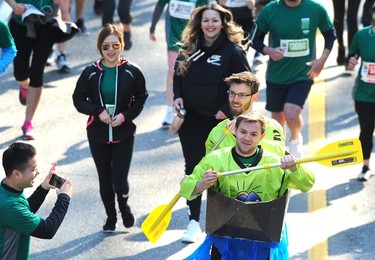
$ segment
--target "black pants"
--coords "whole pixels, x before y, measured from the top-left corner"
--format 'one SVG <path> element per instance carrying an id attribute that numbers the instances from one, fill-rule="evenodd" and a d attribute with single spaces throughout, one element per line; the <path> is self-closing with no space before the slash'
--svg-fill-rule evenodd
<path id="1" fill-rule="evenodd" d="M 346 20 L 347 18 L 348 40 L 348 47 L 349 47 L 354 36 L 354 35 L 358 29 L 357 20 L 358 11 L 361 0 L 348 0 L 348 8 L 346 8 L 346 0 L 333 0 L 334 14 L 334 26 L 336 30 L 338 44 L 340 48 L 344 48 L 344 42 L 343 37 L 344 25 L 345 13 L 347 9 Z"/>
<path id="2" fill-rule="evenodd" d="M 117 11 L 120 19 L 121 24 L 130 24 L 132 21 L 132 17 L 130 13 L 131 3 L 132 5 L 132 0 L 116 0 L 119 2 L 117 7 Z M 102 23 L 103 27 L 106 23 L 114 23 L 114 19 L 113 18 L 116 7 L 115 6 L 115 0 L 103 0 L 102 4 L 103 6 Z"/>
<path id="3" fill-rule="evenodd" d="M 130 137 L 128 140 L 113 144 L 99 143 L 90 141 L 89 143 L 91 152 L 97 169 L 99 180 L 100 195 L 102 200 L 108 217 L 116 217 L 115 194 L 117 195 L 117 199 L 120 209 L 127 205 L 129 190 L 128 175 L 133 151 L 134 141 L 134 137 Z"/>
<path id="4" fill-rule="evenodd" d="M 357 113 L 360 127 L 360 134 L 359 138 L 361 142 L 363 155 L 363 159 L 369 159 L 370 157 L 373 146 L 373 138 L 375 123 L 375 102 L 363 102 L 355 101 L 355 109 Z"/>
<path id="5" fill-rule="evenodd" d="M 183 153 L 185 160 L 185 174 L 190 175 L 193 171 L 194 168 L 205 155 L 205 142 L 210 132 L 220 121 L 213 116 L 211 117 L 200 115 L 189 110 L 186 116 L 185 115 L 185 120 L 180 129 L 178 133 L 182 147 Z M 193 219 L 199 222 L 200 213 L 201 209 L 201 195 L 195 199 L 191 201 L 187 201 L 190 210 L 189 217 L 190 220 Z"/>
<path id="6" fill-rule="evenodd" d="M 36 38 L 34 39 L 26 37 L 27 30 L 26 26 L 19 24 L 11 18 L 9 22 L 9 27 L 15 42 L 17 50 L 17 54 L 13 61 L 14 71 L 14 76 L 17 81 L 23 81 L 30 78 L 29 87 L 43 87 L 43 82 L 44 70 L 46 62 L 51 51 L 56 37 L 56 32 L 48 25 L 39 25 L 36 29 Z"/>

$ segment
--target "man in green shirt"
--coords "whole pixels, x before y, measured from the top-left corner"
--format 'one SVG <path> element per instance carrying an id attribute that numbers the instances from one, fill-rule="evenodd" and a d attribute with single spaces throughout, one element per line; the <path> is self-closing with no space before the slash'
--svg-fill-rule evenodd
<path id="1" fill-rule="evenodd" d="M 279 0 L 271 2 L 263 8 L 258 17 L 256 23 L 257 29 L 255 37 L 253 41 L 253 48 L 262 53 L 270 57 L 267 69 L 266 78 L 267 87 L 266 92 L 267 96 L 266 109 L 272 112 L 272 118 L 276 119 L 284 128 L 288 126 L 290 134 L 289 139 L 289 151 L 294 155 L 298 157 L 302 157 L 302 147 L 303 141 L 301 133 L 303 122 L 301 112 L 310 91 L 314 78 L 320 74 L 331 51 L 335 38 L 335 30 L 326 10 L 322 4 L 312 0 Z M 325 42 L 324 50 L 319 58 L 315 58 L 315 49 L 316 33 L 318 28 L 322 32 Z M 265 46 L 263 43 L 264 38 L 267 33 L 272 37 L 272 46 Z"/>
<path id="2" fill-rule="evenodd" d="M 50 189 L 55 187 L 49 184 L 52 175 L 55 173 L 55 163 L 49 173 L 41 184 L 29 198 L 24 195 L 23 190 L 34 186 L 35 179 L 39 173 L 37 169 L 36 152 L 35 148 L 29 144 L 21 143 L 13 143 L 9 147 L 3 154 L 3 165 L 6 177 L 1 183 L 0 188 L 0 210 L 1 214 L 0 223 L 0 259 L 29 259 L 30 243 L 30 236 L 45 239 L 50 239 L 54 236 L 62 222 L 67 212 L 72 192 L 72 184 L 68 179 L 56 192 L 58 196 L 55 205 L 47 219 L 43 219 L 35 214 L 44 201 Z"/>

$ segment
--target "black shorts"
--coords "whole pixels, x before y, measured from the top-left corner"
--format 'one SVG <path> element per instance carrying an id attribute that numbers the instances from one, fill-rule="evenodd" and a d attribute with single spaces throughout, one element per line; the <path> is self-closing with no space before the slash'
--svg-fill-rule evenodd
<path id="1" fill-rule="evenodd" d="M 305 102 L 311 89 L 313 82 L 314 81 L 308 80 L 304 81 L 298 81 L 293 83 L 287 84 L 275 84 L 267 81 L 266 84 L 267 85 L 266 90 L 266 110 L 273 112 L 283 112 L 285 103 L 289 103 L 294 104 L 302 108 L 303 108 Z"/>

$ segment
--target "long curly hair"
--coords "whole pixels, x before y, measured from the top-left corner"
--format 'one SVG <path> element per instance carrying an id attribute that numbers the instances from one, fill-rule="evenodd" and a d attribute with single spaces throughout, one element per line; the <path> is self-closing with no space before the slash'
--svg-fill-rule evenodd
<path id="1" fill-rule="evenodd" d="M 191 64 L 189 57 L 198 50 L 199 44 L 199 40 L 203 38 L 204 34 L 201 28 L 201 24 L 203 13 L 207 10 L 213 10 L 219 13 L 223 28 L 222 29 L 225 33 L 227 38 L 234 43 L 239 45 L 244 49 L 246 49 L 248 44 L 241 44 L 246 40 L 244 36 L 244 32 L 242 28 L 234 22 L 232 13 L 215 2 L 207 5 L 199 7 L 194 9 L 190 16 L 189 21 L 182 34 L 182 40 L 178 44 L 182 46 L 180 50 L 180 54 L 183 58 L 177 61 L 176 74 L 178 75 L 185 76 Z"/>

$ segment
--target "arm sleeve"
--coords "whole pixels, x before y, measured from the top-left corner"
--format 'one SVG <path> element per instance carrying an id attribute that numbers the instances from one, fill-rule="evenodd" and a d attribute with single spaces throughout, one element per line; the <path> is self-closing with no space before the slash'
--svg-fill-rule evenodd
<path id="1" fill-rule="evenodd" d="M 152 18 L 150 29 L 150 34 L 151 34 L 155 33 L 155 29 L 158 22 L 160 18 L 164 8 L 165 4 L 158 2 L 155 7 Z"/>
<path id="2" fill-rule="evenodd" d="M 330 50 L 331 52 L 335 39 L 336 41 L 336 33 L 334 27 L 332 26 L 328 31 L 324 32 L 322 32 L 323 38 L 324 36 L 325 44 L 324 48 Z"/>
<path id="3" fill-rule="evenodd" d="M 50 190 L 46 190 L 40 185 L 28 199 L 28 200 L 30 207 L 31 212 L 36 213 L 44 201 L 49 191 Z"/>
<path id="4" fill-rule="evenodd" d="M 58 198 L 52 211 L 48 217 L 44 220 L 45 219 L 42 219 L 37 227 L 31 234 L 31 236 L 43 239 L 51 239 L 55 235 L 63 220 L 67 212 L 70 200 L 70 198 L 67 194 L 63 193 L 62 193 L 58 195 Z"/>
<path id="5" fill-rule="evenodd" d="M 264 40 L 266 33 L 263 32 L 258 29 L 256 33 L 251 46 L 252 46 L 252 48 L 259 52 L 264 54 L 263 51 L 263 50 L 266 45 L 264 44 Z"/>
<path id="6" fill-rule="evenodd" d="M 175 65 L 174 71 L 175 71 L 173 78 L 173 92 L 174 96 L 173 99 L 175 100 L 182 97 L 181 91 L 183 82 L 183 77 L 179 75 L 176 74 L 177 66 L 177 61 L 181 59 L 181 57 L 178 57 L 176 62 Z"/>

